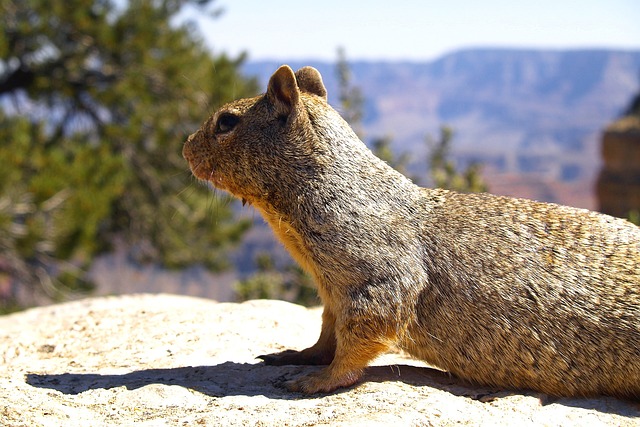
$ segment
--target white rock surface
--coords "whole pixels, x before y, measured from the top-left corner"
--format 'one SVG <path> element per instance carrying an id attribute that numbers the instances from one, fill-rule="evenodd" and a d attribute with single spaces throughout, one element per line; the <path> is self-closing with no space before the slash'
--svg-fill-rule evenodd
<path id="1" fill-rule="evenodd" d="M 33 309 L 0 318 L 0 425 L 5 426 L 289 426 L 358 426 L 491 425 L 589 425 L 640 426 L 640 404 L 607 397 L 592 399 L 552 399 L 538 393 L 505 391 L 473 386 L 397 354 L 385 355 L 369 368 L 364 382 L 352 388 L 327 395 L 309 397 L 287 391 L 280 387 L 283 381 L 315 369 L 311 367 L 271 367 L 258 363 L 254 356 L 290 348 L 303 348 L 314 343 L 320 328 L 320 311 L 277 301 L 254 301 L 241 304 L 218 303 L 208 300 L 168 295 L 130 295 L 93 299 Z"/>

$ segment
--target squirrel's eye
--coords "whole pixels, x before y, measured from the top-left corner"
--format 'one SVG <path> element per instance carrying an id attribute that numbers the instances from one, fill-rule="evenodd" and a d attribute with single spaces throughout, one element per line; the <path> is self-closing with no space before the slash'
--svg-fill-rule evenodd
<path id="1" fill-rule="evenodd" d="M 229 113 L 224 113 L 219 116 L 216 124 L 215 133 L 225 133 L 230 131 L 237 125 L 239 121 L 239 117 L 233 114 Z"/>

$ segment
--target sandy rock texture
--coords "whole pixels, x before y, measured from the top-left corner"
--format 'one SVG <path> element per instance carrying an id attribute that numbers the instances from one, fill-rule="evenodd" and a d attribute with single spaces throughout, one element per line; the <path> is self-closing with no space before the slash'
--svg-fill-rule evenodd
<path id="1" fill-rule="evenodd" d="M 253 301 L 241 304 L 219 303 L 208 300 L 168 295 L 130 295 L 91 299 L 29 310 L 0 318 L 0 425 L 5 426 L 272 426 L 332 426 L 539 425 L 640 426 L 640 404 L 607 397 L 590 399 L 556 399 L 534 392 L 499 390 L 469 385 L 455 378 L 398 354 L 391 354 L 378 359 L 366 373 L 365 382 L 340 392 L 310 397 L 288 392 L 281 387 L 283 381 L 316 369 L 312 367 L 272 367 L 258 363 L 254 356 L 289 348 L 303 348 L 314 343 L 320 328 L 320 311 L 277 301 Z"/>

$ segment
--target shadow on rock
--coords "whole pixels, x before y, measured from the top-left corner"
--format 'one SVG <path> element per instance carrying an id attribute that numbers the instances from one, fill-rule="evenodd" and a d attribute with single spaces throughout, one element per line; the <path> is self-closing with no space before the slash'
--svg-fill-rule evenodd
<path id="1" fill-rule="evenodd" d="M 287 399 L 297 399 L 308 396 L 290 392 L 283 387 L 283 382 L 320 369 L 319 367 L 299 366 L 269 366 L 262 363 L 257 364 L 226 362 L 220 365 L 154 369 L 145 369 L 122 374 L 74 373 L 50 374 L 26 374 L 26 382 L 31 386 L 57 390 L 65 394 L 77 394 L 96 389 L 106 389 L 122 387 L 131 390 L 153 384 L 176 385 L 195 390 L 207 395 L 217 397 L 236 395 L 245 395 L 250 396 L 261 395 L 272 398 Z M 404 365 L 368 367 L 363 382 L 394 382 L 399 381 L 416 386 L 429 386 L 446 390 L 458 395 L 456 386 L 473 393 L 471 389 L 465 388 L 460 380 L 434 369 Z M 350 389 L 341 389 L 336 392 L 342 392 Z"/>
<path id="2" fill-rule="evenodd" d="M 310 373 L 321 368 L 305 366 L 269 366 L 262 363 L 257 364 L 226 362 L 220 365 L 139 370 L 124 374 L 65 373 L 61 374 L 26 374 L 26 382 L 31 386 L 57 390 L 65 394 L 77 394 L 96 389 L 106 389 L 122 387 L 131 390 L 154 384 L 184 387 L 214 397 L 242 395 L 249 396 L 263 396 L 275 399 L 291 400 L 305 398 L 316 398 L 325 396 L 321 394 L 311 396 L 290 392 L 282 386 L 285 381 Z M 430 368 L 405 365 L 389 365 L 368 367 L 361 382 L 400 382 L 416 387 L 429 387 L 455 395 L 487 403 L 516 394 L 538 398 L 542 405 L 555 404 L 591 409 L 603 412 L 635 417 L 640 415 L 640 408 L 633 409 L 637 404 L 608 397 L 602 397 L 590 399 L 570 398 L 553 398 L 541 393 L 526 391 L 513 391 L 470 384 L 445 372 Z M 333 393 L 346 392 L 354 387 L 340 390 Z"/>
<path id="3" fill-rule="evenodd" d="M 146 369 L 123 374 L 68 373 L 58 374 L 26 374 L 26 382 L 35 387 L 55 389 L 65 394 L 76 394 L 95 389 L 107 389 L 123 387 L 129 390 L 137 389 L 153 384 L 175 385 L 185 387 L 213 397 L 219 397 L 231 395 L 245 395 L 249 396 L 260 395 L 277 398 L 286 398 L 286 392 L 273 386 L 279 380 L 266 374 L 264 365 L 242 363 L 226 362 L 218 365 L 190 367 Z"/>

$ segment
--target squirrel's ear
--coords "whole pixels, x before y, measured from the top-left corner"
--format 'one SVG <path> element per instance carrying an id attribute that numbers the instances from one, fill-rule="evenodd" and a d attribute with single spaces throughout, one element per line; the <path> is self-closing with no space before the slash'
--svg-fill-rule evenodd
<path id="1" fill-rule="evenodd" d="M 327 92 L 322 80 L 321 74 L 314 68 L 309 66 L 307 66 L 298 70 L 295 74 L 298 85 L 301 91 L 319 96 L 326 101 L 327 99 Z"/>
<path id="2" fill-rule="evenodd" d="M 293 71 L 288 65 L 282 65 L 271 77 L 268 84 L 267 93 L 267 97 L 276 108 L 279 114 L 287 116 L 292 112 L 299 100 L 299 91 Z"/>

